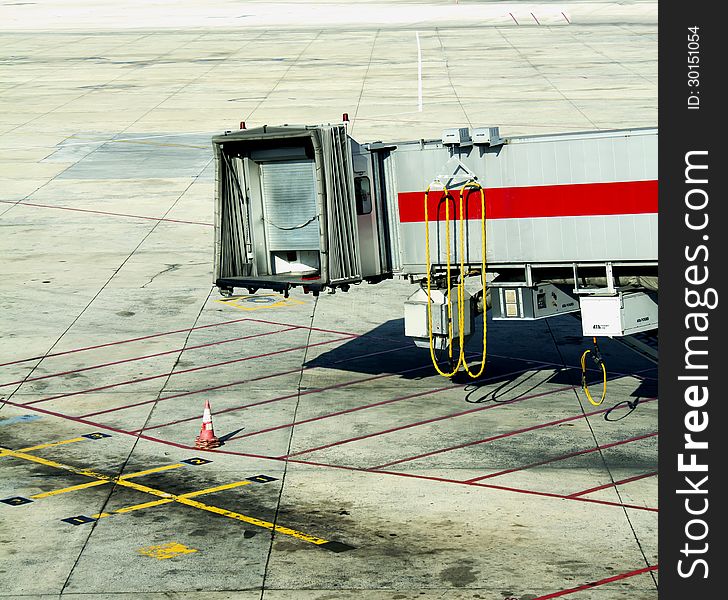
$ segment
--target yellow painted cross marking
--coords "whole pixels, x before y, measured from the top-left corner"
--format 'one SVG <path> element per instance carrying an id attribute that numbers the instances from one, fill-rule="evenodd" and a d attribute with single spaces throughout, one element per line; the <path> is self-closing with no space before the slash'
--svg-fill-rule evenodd
<path id="1" fill-rule="evenodd" d="M 60 463 L 20 451 L 15 451 L 0 447 L 0 450 L 12 456 L 99 480 L 104 483 L 113 481 L 118 485 L 126 487 L 155 496 L 164 500 L 129 507 L 123 512 L 174 502 L 247 523 L 286 535 L 317 545 L 330 544 L 328 540 L 253 517 L 190 499 L 193 496 L 247 484 L 243 481 L 180 495 L 176 495 L 154 488 L 133 482 L 127 479 L 117 478 L 95 472 L 89 469 L 83 469 Z M 100 513 L 93 518 L 110 516 L 109 513 Z"/>
<path id="2" fill-rule="evenodd" d="M 187 498 L 196 497 L 202 495 L 230 489 L 250 484 L 254 482 L 246 480 L 231 483 L 183 494 L 176 496 L 134 505 L 117 509 L 108 514 L 108 512 L 91 515 L 95 519 L 113 516 L 113 514 L 122 514 L 142 509 L 149 508 L 174 502 L 181 498 Z"/>
<path id="3" fill-rule="evenodd" d="M 305 304 L 305 302 L 278 294 L 256 294 L 252 295 L 235 296 L 230 298 L 216 300 L 216 302 L 224 304 L 240 310 L 251 311 L 290 306 L 301 305 Z"/>
<path id="4" fill-rule="evenodd" d="M 180 543 L 174 542 L 168 544 L 156 545 L 138 549 L 140 554 L 152 557 L 161 560 L 168 559 L 178 555 L 187 554 L 198 552 L 197 549 L 190 548 Z"/>
<path id="5" fill-rule="evenodd" d="M 167 465 L 142 471 L 127 474 L 120 477 L 107 480 L 99 480 L 41 493 L 31 496 L 34 499 L 40 499 L 57 495 L 97 486 L 104 485 L 113 481 L 118 482 L 119 480 L 140 477 L 149 474 L 168 470 L 184 466 L 180 463 Z"/>

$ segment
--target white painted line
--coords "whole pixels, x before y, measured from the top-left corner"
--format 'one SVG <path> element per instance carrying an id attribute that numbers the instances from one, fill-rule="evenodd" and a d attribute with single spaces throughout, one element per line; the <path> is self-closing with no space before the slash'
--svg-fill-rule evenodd
<path id="1" fill-rule="evenodd" d="M 416 32 L 417 51 L 418 59 L 418 112 L 422 112 L 423 108 L 423 102 L 422 79 L 422 57 L 420 40 L 419 36 L 419 32 Z"/>

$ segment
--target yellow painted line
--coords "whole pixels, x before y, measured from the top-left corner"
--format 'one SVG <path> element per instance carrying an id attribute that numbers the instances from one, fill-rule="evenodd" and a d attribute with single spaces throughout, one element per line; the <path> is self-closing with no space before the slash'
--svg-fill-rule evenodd
<path id="1" fill-rule="evenodd" d="M 269 522 L 259 519 L 189 499 L 181 497 L 176 497 L 175 501 L 185 505 L 240 521 L 290 536 L 317 545 L 328 543 L 327 540 Z"/>
<path id="2" fill-rule="evenodd" d="M 28 452 L 45 448 L 58 446 L 81 441 L 88 441 L 88 439 L 83 437 L 77 437 L 75 438 L 48 443 L 42 444 L 35 446 L 21 449 L 22 452 Z"/>
<path id="3" fill-rule="evenodd" d="M 144 476 L 145 475 L 164 471 L 181 467 L 185 466 L 180 463 L 175 463 L 177 464 L 166 465 L 133 473 L 125 475 L 123 475 L 118 479 L 126 479 Z"/>
<path id="4" fill-rule="evenodd" d="M 113 514 L 104 512 L 105 513 L 100 513 L 93 515 L 91 515 L 92 518 L 97 519 L 112 516 L 112 515 Z"/>
<path id="5" fill-rule="evenodd" d="M 68 471 L 77 474 L 106 481 L 111 481 L 115 478 L 97 473 L 88 469 L 82 469 L 33 455 L 20 450 L 16 451 L 6 448 L 0 448 L 4 453 L 17 458 L 21 458 L 29 461 L 59 469 Z"/>
<path id="6" fill-rule="evenodd" d="M 183 498 L 190 498 L 205 494 L 231 489 L 242 486 L 251 484 L 253 482 L 246 480 L 242 480 L 244 481 L 240 481 L 218 486 L 179 495 L 178 497 Z"/>
<path id="7" fill-rule="evenodd" d="M 73 443 L 81 441 L 88 441 L 88 439 L 83 437 L 78 437 L 70 439 L 47 443 L 42 444 L 21 449 L 16 452 L 29 452 L 46 448 L 51 447 Z M 3 448 L 0 452 L 0 456 L 11 455 L 13 451 L 12 450 Z"/>
<path id="8" fill-rule="evenodd" d="M 119 485 L 171 501 L 230 518 L 296 538 L 316 545 L 327 544 L 328 540 L 266 521 L 210 505 L 182 496 L 176 496 L 161 490 L 123 479 L 119 479 L 98 473 L 89 469 L 82 469 L 22 452 L 1 448 L 12 456 L 100 480 L 107 482 L 115 481 Z"/>
<path id="9" fill-rule="evenodd" d="M 121 514 L 131 512 L 142 509 L 161 505 L 173 502 L 175 499 L 161 499 L 139 504 L 126 507 L 112 511 L 115 513 L 119 513 Z"/>
<path id="10" fill-rule="evenodd" d="M 106 484 L 109 483 L 106 481 L 94 481 L 86 483 L 72 486 L 51 491 L 40 493 L 29 497 L 35 499 L 40 499 L 66 493 L 88 488 Z"/>
<path id="11" fill-rule="evenodd" d="M 158 489 L 128 481 L 129 480 L 118 480 L 117 483 L 122 486 L 131 488 L 141 492 L 147 493 L 155 496 L 163 498 L 174 499 L 175 495 L 168 493 Z"/>

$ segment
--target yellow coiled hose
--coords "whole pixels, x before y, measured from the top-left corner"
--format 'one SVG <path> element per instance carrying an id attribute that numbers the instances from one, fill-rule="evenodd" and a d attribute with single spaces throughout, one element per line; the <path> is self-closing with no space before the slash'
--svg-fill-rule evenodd
<path id="1" fill-rule="evenodd" d="M 465 244 L 464 223 L 465 219 L 463 197 L 467 188 L 478 190 L 481 196 L 481 273 L 484 301 L 486 290 L 486 228 L 485 195 L 481 184 L 471 180 L 465 183 L 460 190 L 459 203 L 459 219 L 460 277 L 457 286 L 458 314 L 458 331 L 459 351 L 457 361 L 451 372 L 444 372 L 438 362 L 434 347 L 431 293 L 431 269 L 428 204 L 428 199 L 432 184 L 428 185 L 424 195 L 425 237 L 428 305 L 427 303 L 429 345 L 432 362 L 437 372 L 444 377 L 451 377 L 457 373 L 462 364 L 471 378 L 477 378 L 484 372 L 486 360 L 486 321 L 484 309 L 483 330 L 483 350 L 479 371 L 472 373 L 465 357 L 463 328 L 464 322 L 465 285 L 464 268 Z M 454 201 L 447 186 L 443 186 L 445 206 L 446 252 L 446 277 L 448 308 L 448 352 L 452 363 L 453 355 L 453 331 L 452 308 L 450 299 L 451 283 L 450 238 L 450 201 Z"/>
<path id="2" fill-rule="evenodd" d="M 586 350 L 581 356 L 582 382 L 581 381 L 582 387 L 589 402 L 594 406 L 599 406 L 604 402 L 607 391 L 607 377 L 606 368 L 597 347 L 596 337 L 593 338 L 594 347 L 594 351 L 590 350 Z M 586 381 L 586 358 L 589 354 L 593 354 L 595 362 L 601 367 L 603 375 L 603 388 L 601 398 L 598 402 L 593 399 Z"/>

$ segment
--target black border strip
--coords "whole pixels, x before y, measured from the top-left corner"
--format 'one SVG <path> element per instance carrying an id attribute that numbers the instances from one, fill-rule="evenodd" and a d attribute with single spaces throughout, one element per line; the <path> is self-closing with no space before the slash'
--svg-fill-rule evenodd
<path id="1" fill-rule="evenodd" d="M 726 538 L 721 519 L 726 507 L 725 492 L 721 490 L 723 463 L 726 458 L 725 412 L 722 341 L 726 331 L 721 303 L 728 304 L 728 293 L 725 288 L 725 220 L 723 207 L 728 201 L 725 188 L 726 170 L 723 107 L 727 105 L 720 89 L 725 80 L 725 24 L 718 12 L 719 3 L 698 2 L 661 2 L 659 9 L 659 271 L 662 300 L 660 307 L 660 430 L 659 596 L 662 600 L 723 597 L 725 593 L 723 579 Z M 708 447 L 686 448 L 686 434 Z M 708 217 L 706 227 L 695 228 Z"/>

